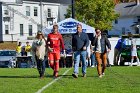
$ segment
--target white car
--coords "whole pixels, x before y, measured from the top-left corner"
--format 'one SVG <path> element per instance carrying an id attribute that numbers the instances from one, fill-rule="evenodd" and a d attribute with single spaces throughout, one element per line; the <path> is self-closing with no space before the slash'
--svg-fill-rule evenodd
<path id="1" fill-rule="evenodd" d="M 0 67 L 7 67 L 11 68 L 16 66 L 16 51 L 14 50 L 0 50 Z"/>

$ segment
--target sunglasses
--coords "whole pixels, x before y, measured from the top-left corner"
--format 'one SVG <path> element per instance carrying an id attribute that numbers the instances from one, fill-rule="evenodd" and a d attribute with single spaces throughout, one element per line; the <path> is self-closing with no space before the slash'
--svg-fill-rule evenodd
<path id="1" fill-rule="evenodd" d="M 101 32 L 97 32 L 95 33 L 99 33 Z"/>

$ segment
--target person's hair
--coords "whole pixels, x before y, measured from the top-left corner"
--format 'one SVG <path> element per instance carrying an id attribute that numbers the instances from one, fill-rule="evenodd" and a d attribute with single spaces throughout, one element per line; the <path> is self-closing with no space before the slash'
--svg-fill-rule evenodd
<path id="1" fill-rule="evenodd" d="M 82 29 L 82 25 L 78 23 L 77 26 L 80 26 Z"/>
<path id="2" fill-rule="evenodd" d="M 54 26 L 53 24 L 53 29 L 56 28 L 58 28 L 58 25 L 56 23 Z"/>
<path id="3" fill-rule="evenodd" d="M 44 38 L 44 36 L 42 32 L 40 31 L 38 31 L 36 37 L 38 39 L 40 34 L 41 36 L 42 34 L 42 38 Z"/>
<path id="4" fill-rule="evenodd" d="M 18 45 L 21 45 L 23 43 L 19 42 Z"/>
<path id="5" fill-rule="evenodd" d="M 100 30 L 101 31 L 99 28 L 96 28 L 95 31 Z"/>

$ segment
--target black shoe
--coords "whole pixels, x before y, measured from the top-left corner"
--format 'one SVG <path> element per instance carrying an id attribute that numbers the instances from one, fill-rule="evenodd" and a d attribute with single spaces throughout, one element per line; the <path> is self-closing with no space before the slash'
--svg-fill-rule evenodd
<path id="1" fill-rule="evenodd" d="M 44 74 L 41 74 L 40 77 L 40 79 L 43 79 L 45 77 Z"/>
<path id="2" fill-rule="evenodd" d="M 72 75 L 74 78 L 78 78 L 78 75 L 73 73 Z"/>
<path id="3" fill-rule="evenodd" d="M 86 77 L 86 73 L 85 75 L 84 73 L 82 77 Z"/>

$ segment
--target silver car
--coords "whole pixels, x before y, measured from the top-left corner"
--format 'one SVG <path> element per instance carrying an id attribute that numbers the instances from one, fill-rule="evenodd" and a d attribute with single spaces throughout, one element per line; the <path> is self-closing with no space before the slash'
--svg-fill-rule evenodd
<path id="1" fill-rule="evenodd" d="M 14 50 L 0 50 L 0 67 L 7 67 L 11 68 L 16 66 L 16 51 Z"/>

